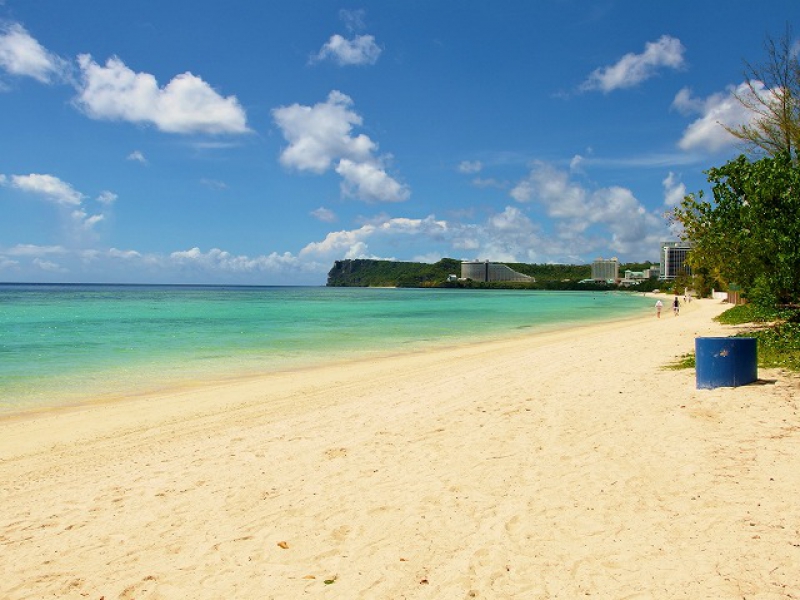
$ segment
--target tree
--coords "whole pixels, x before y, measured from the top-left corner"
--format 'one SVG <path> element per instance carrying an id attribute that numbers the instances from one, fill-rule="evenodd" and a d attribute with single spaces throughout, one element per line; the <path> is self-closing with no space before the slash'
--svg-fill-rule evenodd
<path id="1" fill-rule="evenodd" d="M 725 285 L 736 283 L 742 286 L 749 299 L 763 306 L 797 302 L 800 297 L 800 167 L 787 150 L 774 156 L 751 162 L 743 155 L 721 167 L 710 169 L 707 173 L 714 200 L 713 204 L 705 200 L 703 193 L 687 196 L 671 215 L 683 225 L 683 237 L 694 244 L 689 260 L 690 266 Z"/>
<path id="2" fill-rule="evenodd" d="M 791 28 L 787 26 L 784 36 L 778 42 L 769 36 L 765 42 L 767 61 L 761 65 L 755 65 L 745 62 L 745 89 L 734 93 L 737 100 L 755 115 L 751 122 L 737 127 L 722 126 L 730 133 L 749 144 L 751 148 L 772 156 L 785 152 L 796 161 L 800 147 L 800 58 L 792 40 Z"/>

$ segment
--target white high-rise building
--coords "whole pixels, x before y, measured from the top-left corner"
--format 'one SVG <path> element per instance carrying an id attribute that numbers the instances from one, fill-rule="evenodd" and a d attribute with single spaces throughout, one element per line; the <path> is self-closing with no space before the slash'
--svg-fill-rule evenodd
<path id="1" fill-rule="evenodd" d="M 596 281 L 601 281 L 605 282 L 612 281 L 616 282 L 619 278 L 619 261 L 617 257 L 614 257 L 609 259 L 599 258 L 595 259 L 591 266 L 591 277 Z"/>
<path id="2" fill-rule="evenodd" d="M 686 261 L 688 255 L 691 249 L 691 244 L 687 242 L 661 242 L 659 279 L 666 280 L 671 280 L 682 274 L 691 275 L 691 270 Z"/>

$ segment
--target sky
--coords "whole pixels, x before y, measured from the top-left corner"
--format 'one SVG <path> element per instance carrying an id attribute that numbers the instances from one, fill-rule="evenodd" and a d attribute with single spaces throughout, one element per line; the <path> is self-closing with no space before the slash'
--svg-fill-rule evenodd
<path id="1" fill-rule="evenodd" d="M 0 0 L 0 282 L 182 283 L 268 285 L 323 285 L 335 259 L 364 258 L 432 262 L 445 258 L 507 262 L 587 264 L 599 256 L 627 262 L 658 261 L 659 243 L 678 234 L 665 216 L 686 194 L 709 189 L 704 173 L 746 150 L 721 124 L 740 126 L 753 117 L 731 95 L 745 83 L 746 62 L 764 64 L 766 37 L 778 39 L 792 26 L 794 47 L 800 52 L 800 1 L 723 0 L 648 2 L 637 0 L 460 0 L 374 0 L 343 4 L 327 0 L 272 0 L 268 2 L 189 0 L 119 2 Z"/>

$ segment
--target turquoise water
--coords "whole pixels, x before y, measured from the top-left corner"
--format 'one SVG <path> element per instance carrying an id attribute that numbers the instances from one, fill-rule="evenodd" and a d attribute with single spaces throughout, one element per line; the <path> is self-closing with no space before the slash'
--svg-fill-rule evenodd
<path id="1" fill-rule="evenodd" d="M 114 399 L 200 381 L 212 381 L 334 361 L 510 335 L 514 333 L 631 316 L 648 310 L 652 301 L 639 295 L 622 293 L 543 292 L 495 290 L 231 287 L 44 285 L 0 285 L 0 414 L 79 403 L 95 399 Z"/>

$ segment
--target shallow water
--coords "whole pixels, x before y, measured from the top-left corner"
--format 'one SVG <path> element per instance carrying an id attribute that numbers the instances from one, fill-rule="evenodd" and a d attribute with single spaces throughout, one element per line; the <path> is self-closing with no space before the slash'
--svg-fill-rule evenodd
<path id="1" fill-rule="evenodd" d="M 562 327 L 635 315 L 648 311 L 652 300 L 633 293 L 549 292 L 498 290 L 395 289 L 297 287 L 106 286 L 102 285 L 0 285 L 0 414 L 70 404 L 98 398 L 119 398 L 199 381 L 211 381 L 333 361 L 511 335 L 520 331 Z"/>

